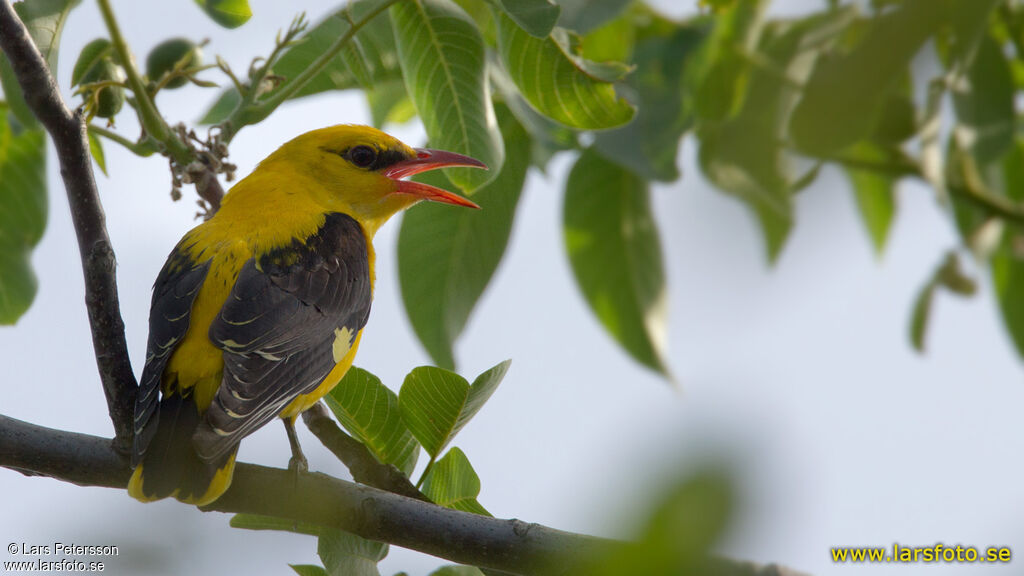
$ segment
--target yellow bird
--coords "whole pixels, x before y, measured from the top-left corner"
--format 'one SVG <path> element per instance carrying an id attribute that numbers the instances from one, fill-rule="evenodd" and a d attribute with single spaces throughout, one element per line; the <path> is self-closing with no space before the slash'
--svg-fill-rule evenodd
<path id="1" fill-rule="evenodd" d="M 136 405 L 130 495 L 145 502 L 170 496 L 199 506 L 214 502 L 230 485 L 239 441 L 278 416 L 284 419 L 293 451 L 292 467 L 305 464 L 294 433 L 295 417 L 315 404 L 343 378 L 353 361 L 371 307 L 375 260 L 372 240 L 377 229 L 393 215 L 423 199 L 477 208 L 474 203 L 450 192 L 401 178 L 445 166 L 486 167 L 475 159 L 450 152 L 412 148 L 371 127 L 343 125 L 308 132 L 288 142 L 260 163 L 253 173 L 233 187 L 214 216 L 187 233 L 170 254 L 154 285 L 147 355 Z"/>

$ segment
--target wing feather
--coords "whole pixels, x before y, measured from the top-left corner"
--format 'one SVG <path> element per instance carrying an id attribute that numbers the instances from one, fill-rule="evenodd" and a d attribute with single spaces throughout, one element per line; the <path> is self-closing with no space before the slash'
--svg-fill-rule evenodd
<path id="1" fill-rule="evenodd" d="M 243 438 L 274 418 L 299 395 L 312 392 L 336 364 L 333 352 L 337 329 L 347 329 L 353 338 L 365 325 L 370 309 L 371 293 L 368 251 L 362 228 L 353 218 L 343 214 L 329 214 L 319 232 L 304 241 L 248 261 L 243 267 L 228 299 L 210 328 L 209 335 L 212 342 L 224 351 L 224 380 L 192 441 L 203 459 L 213 459 L 227 452 Z"/>
<path id="2" fill-rule="evenodd" d="M 191 308 L 208 272 L 209 262 L 198 264 L 191 261 L 179 244 L 172 252 L 156 280 L 151 304 L 147 353 L 135 407 L 132 459 L 133 467 L 140 461 L 157 429 L 157 408 L 163 371 L 173 351 L 185 336 L 189 326 Z"/>

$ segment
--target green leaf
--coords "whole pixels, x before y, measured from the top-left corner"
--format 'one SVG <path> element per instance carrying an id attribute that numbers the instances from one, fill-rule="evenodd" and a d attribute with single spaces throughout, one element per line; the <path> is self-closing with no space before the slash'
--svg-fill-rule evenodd
<path id="1" fill-rule="evenodd" d="M 804 95 L 794 111 L 790 123 L 790 130 L 794 143 L 801 149 L 816 155 L 825 155 L 844 148 L 869 135 L 894 84 L 905 75 L 913 56 L 945 20 L 947 3 L 933 0 L 909 0 L 874 18 L 863 38 L 849 53 L 820 59 L 805 87 Z"/>
<path id="2" fill-rule="evenodd" d="M 622 128 L 598 134 L 593 146 L 606 157 L 650 180 L 673 181 L 679 178 L 677 163 L 678 151 L 682 136 L 693 124 L 692 104 L 683 93 L 683 75 L 707 36 L 708 27 L 704 24 L 679 26 L 671 25 L 664 33 L 648 32 L 636 43 L 634 61 L 638 69 L 627 81 L 638 110 L 635 120 Z"/>
<path id="3" fill-rule="evenodd" d="M 323 567 L 316 565 L 300 565 L 288 564 L 299 576 L 328 576 L 327 572 Z"/>
<path id="4" fill-rule="evenodd" d="M 704 471 L 675 485 L 656 505 L 640 538 L 633 543 L 617 548 L 595 564 L 595 576 L 622 576 L 628 574 L 674 575 L 691 574 L 715 574 L 732 573 L 734 569 L 724 570 L 712 555 L 713 549 L 723 536 L 734 513 L 735 490 L 729 477 L 719 472 Z"/>
<path id="5" fill-rule="evenodd" d="M 407 90 L 425 127 L 431 146 L 471 156 L 485 163 L 491 170 L 486 171 L 469 168 L 453 168 L 444 170 L 447 177 L 467 193 L 473 193 L 499 174 L 504 158 L 503 145 L 491 101 L 486 72 L 485 45 L 476 24 L 459 7 L 448 0 L 412 0 L 391 6 L 397 50 Z"/>
<path id="6" fill-rule="evenodd" d="M 408 374 L 399 393 L 399 406 L 404 420 L 409 429 L 432 458 L 436 458 L 451 440 L 479 410 L 501 382 L 511 362 L 506 360 L 478 376 L 471 386 L 459 375 L 440 368 L 426 366 L 417 368 Z"/>
<path id="7" fill-rule="evenodd" d="M 492 516 L 477 500 L 480 490 L 480 480 L 464 453 L 458 447 L 453 447 L 439 460 L 430 469 L 423 482 L 422 492 L 432 501 L 441 506 L 487 516 Z"/>
<path id="8" fill-rule="evenodd" d="M 631 0 L 557 0 L 562 10 L 558 23 L 561 27 L 573 30 L 580 34 L 586 34 L 618 16 L 629 4 Z"/>
<path id="9" fill-rule="evenodd" d="M 315 536 L 319 536 L 325 528 L 316 524 L 256 514 L 241 513 L 233 516 L 229 523 L 231 527 L 235 528 L 253 530 L 265 530 L 284 531 Z"/>
<path id="10" fill-rule="evenodd" d="M 359 38 L 354 36 L 345 46 L 340 53 L 341 58 L 345 63 L 349 71 L 362 89 L 367 90 L 371 89 L 373 85 L 373 81 Z"/>
<path id="11" fill-rule="evenodd" d="M 407 475 L 411 474 L 418 458 L 418 444 L 404 424 L 399 409 L 398 397 L 374 375 L 360 368 L 352 367 L 343 379 L 325 398 L 327 404 L 344 428 L 367 447 L 380 462 L 393 465 Z"/>
<path id="12" fill-rule="evenodd" d="M 741 107 L 746 97 L 751 66 L 746 53 L 755 51 L 758 45 L 762 29 L 761 23 L 767 3 L 763 0 L 739 0 L 717 12 L 704 55 L 704 65 L 695 93 L 695 111 L 700 118 L 706 120 L 725 120 L 735 115 Z"/>
<path id="13" fill-rule="evenodd" d="M 448 566 L 444 566 L 431 573 L 430 576 L 483 576 L 483 572 L 478 568 L 472 566 L 454 565 L 450 565 Z"/>
<path id="14" fill-rule="evenodd" d="M 858 208 L 876 253 L 880 255 L 884 250 L 895 212 L 895 178 L 878 170 L 847 167 L 846 172 L 852 184 Z M 850 154 L 860 160 L 869 163 L 883 163 L 895 156 L 893 152 L 873 143 L 863 142 L 856 145 L 850 150 Z"/>
<path id="15" fill-rule="evenodd" d="M 405 89 L 404 81 L 399 80 L 393 80 L 378 84 L 365 92 L 371 115 L 373 125 L 380 129 L 389 124 L 403 124 L 415 117 L 416 111 Z"/>
<path id="16" fill-rule="evenodd" d="M 26 26 L 33 41 L 46 61 L 50 71 L 55 75 L 57 70 L 60 37 L 69 12 L 81 0 L 33 0 L 29 2 L 17 2 L 13 6 L 18 16 Z M 39 124 L 25 102 L 20 86 L 6 57 L 0 52 L 0 80 L 7 103 L 20 124 L 27 129 L 37 128 Z"/>
<path id="17" fill-rule="evenodd" d="M 550 0 L 499 0 L 499 4 L 506 14 L 514 20 L 520 27 L 531 35 L 538 38 L 545 38 L 550 34 L 559 18 L 562 9 Z"/>
<path id="18" fill-rule="evenodd" d="M 71 79 L 72 86 L 77 86 L 88 76 L 97 77 L 99 74 L 95 72 L 100 66 L 103 61 L 109 59 L 114 52 L 113 47 L 109 40 L 102 38 L 98 38 L 88 43 L 81 51 L 74 66 Z"/>
<path id="19" fill-rule="evenodd" d="M 504 13 L 497 15 L 499 50 L 505 69 L 526 100 L 538 111 L 549 118 L 571 128 L 596 130 L 613 128 L 624 124 L 632 119 L 635 111 L 632 105 L 617 96 L 612 83 L 594 76 L 594 68 L 571 52 L 563 39 L 564 34 L 555 34 L 543 40 L 529 35 Z"/>
<path id="20" fill-rule="evenodd" d="M 580 157 L 569 175 L 564 203 L 564 239 L 576 281 L 591 308 L 605 328 L 633 358 L 642 364 L 665 375 L 669 372 L 663 358 L 666 323 L 666 290 L 660 242 L 651 209 L 647 184 L 634 174 L 608 161 L 589 148 Z"/>
<path id="21" fill-rule="evenodd" d="M 1024 300 L 1020 296 L 1024 291 L 1024 257 L 1017 248 L 1021 242 L 1021 238 L 1017 236 L 1007 237 L 991 259 L 991 273 L 992 281 L 1004 324 L 1019 355 L 1024 357 Z"/>
<path id="22" fill-rule="evenodd" d="M 0 106 L 0 324 L 13 324 L 25 313 L 34 298 L 37 287 L 37 280 L 30 264 L 31 251 L 41 239 L 47 218 L 46 159 L 45 135 L 41 129 L 26 130 L 16 135 L 12 131 L 5 109 Z"/>
<path id="23" fill-rule="evenodd" d="M 922 288 L 915 299 L 910 324 L 909 334 L 911 343 L 913 347 L 917 352 L 922 353 L 925 351 L 925 339 L 930 319 L 936 288 L 934 280 L 929 280 Z"/>
<path id="24" fill-rule="evenodd" d="M 350 27 L 344 13 L 351 9 L 351 18 L 358 19 L 378 5 L 380 0 L 357 0 L 331 14 L 301 36 L 296 44 L 286 50 L 272 68 L 273 73 L 288 80 L 296 77 L 327 50 Z M 390 18 L 382 14 L 368 22 L 354 37 L 358 42 L 365 66 L 374 87 L 391 80 L 401 80 L 401 71 L 398 64 Z M 328 91 L 360 88 L 360 82 L 347 64 L 343 49 L 322 71 L 311 79 L 293 98 L 298 98 Z M 205 124 L 219 123 L 226 119 L 242 100 L 234 88 L 224 91 L 199 122 Z"/>
<path id="25" fill-rule="evenodd" d="M 324 528 L 318 540 L 318 553 L 323 563 L 327 573 L 331 576 L 380 576 L 377 563 L 387 555 L 389 549 L 388 544 L 364 539 L 354 534 L 331 528 Z"/>
<path id="26" fill-rule="evenodd" d="M 422 203 L 404 214 L 398 241 L 398 263 L 403 301 L 413 329 L 436 364 L 447 369 L 455 369 L 453 345 L 462 332 L 474 307 L 489 283 L 505 252 L 530 159 L 530 138 L 505 106 L 498 104 L 497 113 L 505 143 L 506 160 L 499 176 L 475 194 L 474 199 L 483 210 L 458 210 L 434 203 Z M 446 188 L 448 183 L 442 174 L 434 172 L 423 176 L 422 181 Z"/>
<path id="27" fill-rule="evenodd" d="M 1014 105 L 1015 91 L 1009 66 L 1000 46 L 990 36 L 986 35 L 979 42 L 975 56 L 963 79 L 954 85 L 952 93 L 957 119 L 957 140 L 973 155 L 978 166 L 983 166 L 1000 158 L 1013 143 L 1015 114 Z"/>
<path id="28" fill-rule="evenodd" d="M 969 63 L 975 56 L 975 52 L 982 37 L 986 35 L 990 13 L 997 7 L 1001 0 L 952 0 L 951 15 L 951 23 L 955 41 L 949 62 L 958 62 Z"/>
<path id="29" fill-rule="evenodd" d="M 910 336 L 911 344 L 917 352 L 921 353 L 925 352 L 925 338 L 930 321 L 935 294 L 941 288 L 954 295 L 962 297 L 973 296 L 977 290 L 977 282 L 963 273 L 957 252 L 951 250 L 944 258 L 940 266 L 935 269 L 928 281 L 919 292 L 914 305 L 910 325 Z M 993 274 L 995 278 L 995 258 L 993 264 Z M 998 293 L 999 286 L 998 282 L 994 282 Z"/>
<path id="30" fill-rule="evenodd" d="M 570 129 L 543 116 L 527 103 L 505 71 L 499 66 L 491 66 L 489 75 L 501 98 L 518 121 L 531 137 L 531 164 L 543 170 L 551 158 L 558 152 L 576 148 L 577 144 L 576 134 Z"/>
<path id="31" fill-rule="evenodd" d="M 89 146 L 90 152 L 97 165 L 105 176 L 109 176 L 107 172 L 105 155 L 101 139 L 93 133 L 89 131 L 88 136 Z"/>
<path id="32" fill-rule="evenodd" d="M 247 0 L 195 0 L 196 3 L 210 18 L 223 27 L 231 29 L 239 27 L 248 21 L 252 15 L 251 9 Z"/>

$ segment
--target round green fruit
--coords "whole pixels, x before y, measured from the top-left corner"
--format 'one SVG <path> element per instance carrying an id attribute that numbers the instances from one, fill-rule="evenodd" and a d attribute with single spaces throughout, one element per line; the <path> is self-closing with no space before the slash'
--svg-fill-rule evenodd
<path id="1" fill-rule="evenodd" d="M 163 75 L 174 70 L 178 63 L 182 62 L 182 68 L 187 68 L 197 66 L 201 63 L 202 54 L 198 45 L 185 38 L 174 38 L 165 41 L 155 47 L 148 55 L 146 61 L 146 72 L 149 79 L 154 82 L 158 82 Z M 187 83 L 187 79 L 183 77 L 176 77 L 166 83 L 164 87 L 170 89 L 182 87 Z"/>

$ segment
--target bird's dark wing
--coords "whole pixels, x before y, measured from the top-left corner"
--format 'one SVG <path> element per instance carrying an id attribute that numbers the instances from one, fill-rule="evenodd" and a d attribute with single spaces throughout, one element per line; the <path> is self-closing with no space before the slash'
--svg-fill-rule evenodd
<path id="1" fill-rule="evenodd" d="M 212 342 L 224 351 L 224 372 L 222 385 L 192 440 L 202 459 L 211 460 L 227 452 L 243 438 L 271 420 L 299 395 L 312 392 L 341 358 L 335 358 L 335 341 L 341 339 L 340 350 L 346 350 L 366 323 L 371 303 L 371 283 L 366 240 L 361 226 L 347 214 L 328 214 L 319 232 L 302 242 L 295 240 L 291 246 L 270 252 L 245 264 L 222 309 L 211 325 L 209 335 Z"/>
<path id="2" fill-rule="evenodd" d="M 190 259 L 180 244 L 172 252 L 156 279 L 151 305 L 146 362 L 141 378 L 135 407 L 132 461 L 133 467 L 140 461 L 157 429 L 157 409 L 162 374 L 169 358 L 188 330 L 192 305 L 207 275 L 210 261 L 198 265 Z"/>

